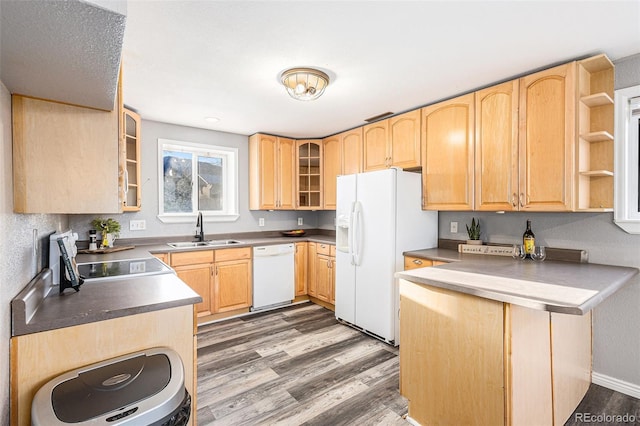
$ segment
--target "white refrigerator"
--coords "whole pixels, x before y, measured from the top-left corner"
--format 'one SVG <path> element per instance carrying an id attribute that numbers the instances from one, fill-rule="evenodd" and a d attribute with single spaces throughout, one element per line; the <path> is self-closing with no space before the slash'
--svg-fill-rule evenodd
<path id="1" fill-rule="evenodd" d="M 394 274 L 404 268 L 403 251 L 437 247 L 438 215 L 436 211 L 422 211 L 421 206 L 421 175 L 392 168 L 383 170 L 337 177 L 335 314 L 339 320 L 391 344 L 398 345 L 399 290 Z"/>

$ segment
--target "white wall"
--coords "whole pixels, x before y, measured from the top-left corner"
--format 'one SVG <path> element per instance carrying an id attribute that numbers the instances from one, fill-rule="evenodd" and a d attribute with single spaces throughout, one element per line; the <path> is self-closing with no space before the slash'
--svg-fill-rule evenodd
<path id="1" fill-rule="evenodd" d="M 157 139 L 165 139 L 201 143 L 238 148 L 239 158 L 239 218 L 236 222 L 205 223 L 206 235 L 227 233 L 284 230 L 303 228 L 313 228 L 317 226 L 317 216 L 316 212 L 270 211 L 249 211 L 248 136 L 144 120 L 141 125 L 142 142 L 141 151 L 142 210 L 138 212 L 111 216 L 120 221 L 122 227 L 121 238 L 134 238 L 168 236 L 184 236 L 188 238 L 195 234 L 195 222 L 183 224 L 171 224 L 163 223 L 157 218 L 158 210 L 158 164 Z M 70 218 L 71 228 L 80 232 L 80 239 L 88 239 L 87 233 L 90 228 L 90 221 L 95 216 L 75 215 Z M 129 221 L 133 219 L 145 219 L 147 227 L 146 231 L 129 231 Z M 258 218 L 265 218 L 265 227 L 258 227 Z M 304 227 L 297 226 L 297 217 L 303 217 Z"/>
<path id="2" fill-rule="evenodd" d="M 0 146 L 2 154 L 0 168 L 0 186 L 3 190 L 0 199 L 0 346 L 0 424 L 9 424 L 9 340 L 11 336 L 10 302 L 47 262 L 48 247 L 43 247 L 51 233 L 67 228 L 67 219 L 65 215 L 14 214 L 13 209 L 11 100 L 9 92 L 0 81 Z M 35 256 L 33 248 L 33 229 L 37 230 L 38 247 Z"/>

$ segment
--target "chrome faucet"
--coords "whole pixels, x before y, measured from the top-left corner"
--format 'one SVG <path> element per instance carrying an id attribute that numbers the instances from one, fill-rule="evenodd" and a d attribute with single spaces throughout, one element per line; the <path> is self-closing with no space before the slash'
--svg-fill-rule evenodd
<path id="1" fill-rule="evenodd" d="M 196 226 L 196 233 L 195 238 L 200 242 L 204 241 L 204 240 L 203 217 L 201 212 L 198 212 L 198 214 Z"/>

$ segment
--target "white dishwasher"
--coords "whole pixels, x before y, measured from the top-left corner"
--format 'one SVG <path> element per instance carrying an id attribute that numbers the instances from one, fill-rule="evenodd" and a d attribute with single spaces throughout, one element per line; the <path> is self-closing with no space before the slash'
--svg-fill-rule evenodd
<path id="1" fill-rule="evenodd" d="M 264 246 L 258 246 L 253 248 L 253 303 L 252 310 L 254 311 L 291 303 L 295 296 L 295 274 L 294 270 L 295 258 L 295 246 L 292 242 L 291 244 L 284 244 Z"/>

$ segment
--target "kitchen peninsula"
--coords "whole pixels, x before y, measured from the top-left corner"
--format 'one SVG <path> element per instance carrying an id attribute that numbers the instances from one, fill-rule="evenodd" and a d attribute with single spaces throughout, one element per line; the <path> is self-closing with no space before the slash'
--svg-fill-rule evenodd
<path id="1" fill-rule="evenodd" d="M 591 381 L 592 332 L 591 327 L 591 310 L 639 273 L 636 268 L 552 261 L 541 262 L 521 261 L 493 256 L 461 255 L 451 250 L 451 263 L 401 272 L 396 275 L 400 280 L 400 346 L 401 392 L 409 401 L 409 418 L 420 424 L 474 424 L 481 425 L 564 424 L 585 394 Z M 448 260 L 442 256 L 448 250 L 434 249 L 432 258 L 426 249 L 422 254 L 427 259 Z"/>

